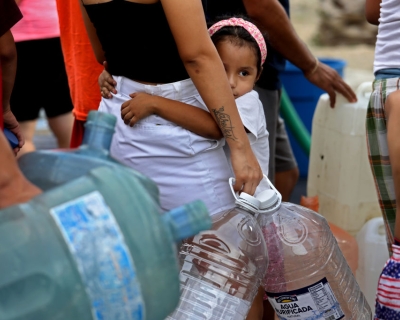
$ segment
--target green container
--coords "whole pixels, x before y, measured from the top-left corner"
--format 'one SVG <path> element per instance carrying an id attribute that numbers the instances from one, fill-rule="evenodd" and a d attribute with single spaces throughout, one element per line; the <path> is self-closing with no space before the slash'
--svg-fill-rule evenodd
<path id="1" fill-rule="evenodd" d="M 139 320 L 144 319 L 161 320 L 174 310 L 179 300 L 179 267 L 177 259 L 176 243 L 212 225 L 204 204 L 200 202 L 195 202 L 162 214 L 159 205 L 159 200 L 151 191 L 157 188 L 150 180 L 143 184 L 143 178 L 129 173 L 122 167 L 100 167 L 77 179 L 49 190 L 27 203 L 0 210 L 0 320 L 81 320 L 96 319 L 109 320 L 124 319 Z"/>

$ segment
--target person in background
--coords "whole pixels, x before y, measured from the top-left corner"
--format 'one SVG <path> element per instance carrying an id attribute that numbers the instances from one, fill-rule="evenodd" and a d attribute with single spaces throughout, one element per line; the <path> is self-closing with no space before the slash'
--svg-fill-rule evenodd
<path id="1" fill-rule="evenodd" d="M 60 31 L 55 0 L 19 0 L 18 4 L 24 16 L 11 30 L 15 40 L 18 57 L 16 78 L 10 102 L 11 108 L 21 126 L 26 142 L 19 155 L 36 150 L 33 140 L 40 109 L 44 108 L 50 128 L 57 140 L 58 147 L 63 148 L 69 147 L 73 120 L 72 113 L 72 106 L 60 41 Z M 34 76 L 34 81 L 44 85 L 43 93 L 39 95 L 36 87 L 31 83 Z"/>
<path id="2" fill-rule="evenodd" d="M 74 121 L 70 145 L 71 148 L 76 148 L 81 145 L 84 133 L 84 126 L 89 111 L 93 110 L 97 110 L 100 102 L 101 96 L 97 83 L 97 79 L 103 68 L 101 64 L 97 62 L 84 24 L 78 0 L 56 0 L 60 27 L 60 35 L 61 43 L 73 106 Z"/>
<path id="3" fill-rule="evenodd" d="M 16 52 L 13 38 L 10 29 L 16 22 L 23 17 L 14 0 L 0 0 L 0 76 L 0 92 L 2 92 L 0 102 L 0 115 L 3 115 L 4 124 L 5 127 L 10 129 L 19 139 L 19 146 L 22 147 L 24 141 L 17 122 L 9 107 L 9 100 L 15 76 L 16 60 Z M 19 203 L 25 202 L 42 192 L 39 189 L 30 183 L 23 175 L 19 169 L 11 148 L 1 129 L 0 132 L 0 209 Z M 0 126 L 3 126 L 3 121 L 0 121 Z"/>
<path id="4" fill-rule="evenodd" d="M 384 267 L 378 282 L 374 319 L 384 320 L 391 319 L 400 320 L 400 217 L 400 93 L 400 0 L 366 0 L 365 12 L 367 20 L 372 24 L 379 25 L 375 51 L 374 66 L 375 80 L 367 111 L 366 124 L 369 159 L 377 190 L 380 205 L 384 219 L 388 245 L 391 256 Z"/>
<path id="5" fill-rule="evenodd" d="M 24 144 L 24 139 L 19 124 L 16 119 L 10 108 L 10 98 L 15 79 L 17 61 L 17 57 L 14 40 L 10 28 L 22 18 L 22 14 L 13 0 L 1 0 L 0 3 L 0 85 L 0 128 L 2 129 L 4 123 L 4 127 L 12 131 L 18 139 L 19 145 L 13 150 L 16 155 Z"/>

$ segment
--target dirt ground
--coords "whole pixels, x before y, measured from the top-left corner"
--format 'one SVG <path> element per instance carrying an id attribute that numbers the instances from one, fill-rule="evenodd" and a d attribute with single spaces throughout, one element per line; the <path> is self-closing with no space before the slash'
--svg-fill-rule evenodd
<path id="1" fill-rule="evenodd" d="M 318 46 L 314 40 L 318 30 L 319 22 L 318 12 L 319 0 L 293 0 L 290 2 L 291 8 L 291 19 L 294 26 L 301 39 L 305 41 L 315 56 L 320 57 L 330 57 L 343 59 L 347 62 L 347 66 L 345 69 L 345 78 L 348 78 L 350 82 L 354 82 L 355 85 L 363 81 L 368 81 L 372 79 L 374 51 L 374 47 L 370 45 L 366 45 L 332 46 L 327 47 Z"/>

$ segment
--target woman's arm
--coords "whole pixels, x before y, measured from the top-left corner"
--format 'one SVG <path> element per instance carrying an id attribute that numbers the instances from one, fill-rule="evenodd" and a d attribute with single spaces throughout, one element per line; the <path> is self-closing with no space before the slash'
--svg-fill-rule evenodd
<path id="1" fill-rule="evenodd" d="M 236 191 L 241 190 L 249 194 L 254 194 L 255 190 L 262 178 L 262 173 L 258 162 L 251 149 L 250 144 L 238 113 L 232 93 L 221 61 L 208 33 L 201 1 L 197 0 L 186 1 L 178 0 L 160 0 L 173 35 L 181 58 L 188 73 L 222 132 L 231 150 L 231 160 L 236 180 L 234 187 Z"/>
<path id="2" fill-rule="evenodd" d="M 365 15 L 367 20 L 370 24 L 379 25 L 380 12 L 380 8 L 381 0 L 366 0 L 365 5 Z"/>
<path id="3" fill-rule="evenodd" d="M 97 61 L 101 64 L 106 60 L 104 54 L 101 44 L 97 36 L 96 30 L 95 29 L 87 14 L 86 9 L 84 8 L 81 0 L 72 0 L 75 1 L 79 1 L 80 6 L 82 15 L 84 22 L 88 35 L 90 41 Z"/>
<path id="4" fill-rule="evenodd" d="M 125 123 L 132 126 L 140 120 L 152 114 L 155 114 L 201 136 L 211 139 L 220 139 L 223 137 L 221 131 L 209 112 L 193 106 L 177 101 L 157 96 L 153 96 L 145 93 L 134 93 L 129 96 L 133 99 L 122 104 L 121 109 L 121 115 Z"/>

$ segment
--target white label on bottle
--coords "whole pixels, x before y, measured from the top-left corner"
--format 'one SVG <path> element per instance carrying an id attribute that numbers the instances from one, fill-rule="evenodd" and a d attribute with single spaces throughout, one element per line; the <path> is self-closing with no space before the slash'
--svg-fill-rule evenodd
<path id="1" fill-rule="evenodd" d="M 59 228 L 70 251 L 77 265 L 82 281 L 91 303 L 93 319 L 100 320 L 139 320 L 144 319 L 144 306 L 133 260 L 122 234 L 113 214 L 98 191 L 94 191 L 88 194 L 53 208 L 49 211 Z"/>
<path id="2" fill-rule="evenodd" d="M 312 285 L 300 289 L 287 292 L 277 293 L 266 292 L 267 295 L 270 302 L 274 308 L 280 320 L 292 319 L 311 320 L 336 320 L 344 318 L 344 314 L 326 278 L 323 279 Z"/>

